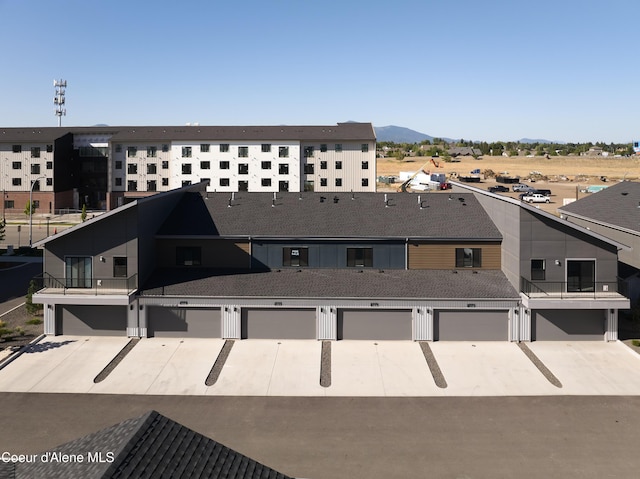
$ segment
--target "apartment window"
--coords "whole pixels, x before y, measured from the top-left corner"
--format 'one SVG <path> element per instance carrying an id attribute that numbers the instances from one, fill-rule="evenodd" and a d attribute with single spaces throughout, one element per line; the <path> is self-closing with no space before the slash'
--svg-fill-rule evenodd
<path id="1" fill-rule="evenodd" d="M 127 183 L 127 190 L 130 191 L 137 191 L 137 181 L 133 180 L 129 180 Z"/>
<path id="2" fill-rule="evenodd" d="M 183 180 L 181 184 L 182 187 L 190 186 L 193 183 L 189 180 Z"/>
<path id="3" fill-rule="evenodd" d="M 41 148 L 39 147 L 31 147 L 31 158 L 40 158 L 41 150 Z"/>
<path id="4" fill-rule="evenodd" d="M 118 170 L 122 169 L 123 163 L 121 160 L 117 160 L 116 162 L 115 160 L 115 169 L 119 169 Z"/>
<path id="5" fill-rule="evenodd" d="M 53 145 L 46 145 L 46 152 L 48 153 L 52 153 L 53 151 Z"/>
<path id="6" fill-rule="evenodd" d="M 229 161 L 220 161 L 219 164 L 219 168 L 222 169 L 230 169 L 230 165 Z"/>
<path id="7" fill-rule="evenodd" d="M 336 178 L 335 181 L 335 186 L 337 187 L 341 187 L 342 185 L 342 178 Z"/>
<path id="8" fill-rule="evenodd" d="M 327 185 L 327 178 L 321 178 L 320 181 L 320 186 L 322 186 L 326 187 Z"/>
<path id="9" fill-rule="evenodd" d="M 40 201 L 38 200 L 33 200 L 33 205 L 34 213 L 39 207 L 40 209 Z"/>
<path id="10" fill-rule="evenodd" d="M 248 173 L 248 164 L 239 164 L 238 167 L 238 174 L 243 175 L 247 175 Z"/>
<path id="11" fill-rule="evenodd" d="M 137 156 L 137 148 L 135 147 L 128 147 L 127 150 L 127 156 L 131 158 Z"/>
<path id="12" fill-rule="evenodd" d="M 261 168 L 264 169 L 271 169 L 271 162 L 269 161 L 262 161 L 261 164 Z"/>
<path id="13" fill-rule="evenodd" d="M 270 187 L 271 185 L 271 179 L 269 178 L 262 178 L 261 181 L 261 185 L 264 187 Z"/>
<path id="14" fill-rule="evenodd" d="M 305 192 L 313 192 L 314 190 L 314 181 L 312 180 L 305 180 L 304 183 L 304 187 L 303 187 Z"/>
<path id="15" fill-rule="evenodd" d="M 283 192 L 288 192 L 289 190 L 289 182 L 287 181 L 279 181 L 278 187 L 278 191 Z"/>
<path id="16" fill-rule="evenodd" d="M 153 146 L 147 148 L 147 156 L 150 157 L 157 157 L 157 147 Z"/>
<path id="17" fill-rule="evenodd" d="M 321 144 L 320 147 L 320 151 L 323 152 L 327 152 L 327 144 Z"/>
<path id="18" fill-rule="evenodd" d="M 21 186 L 22 184 L 21 178 L 12 178 L 12 185 L 15 186 Z"/>
<path id="19" fill-rule="evenodd" d="M 567 260 L 566 263 L 567 287 L 567 292 L 591 292 L 595 291 L 595 260 Z"/>
<path id="20" fill-rule="evenodd" d="M 313 157 L 314 155 L 314 147 L 312 146 L 308 146 L 304 148 L 304 156 L 307 157 Z"/>
<path id="21" fill-rule="evenodd" d="M 53 178 L 46 178 L 46 185 L 48 186 L 52 186 L 53 184 Z"/>
<path id="22" fill-rule="evenodd" d="M 15 207 L 15 203 L 14 200 L 5 200 L 4 203 L 4 207 L 7 209 L 12 209 Z"/>
<path id="23" fill-rule="evenodd" d="M 168 186 L 169 184 L 169 179 L 167 178 L 162 178 L 162 186 Z"/>
<path id="24" fill-rule="evenodd" d="M 192 165 L 190 164 L 182 164 L 182 174 L 191 174 L 192 172 Z"/>
<path id="25" fill-rule="evenodd" d="M 284 175 L 290 174 L 289 173 L 289 165 L 287 164 L 279 164 L 279 174 Z"/>
<path id="26" fill-rule="evenodd" d="M 219 183 L 220 186 L 222 187 L 226 187 L 230 186 L 230 179 L 228 178 L 220 178 Z"/>
<path id="27" fill-rule="evenodd" d="M 481 248 L 456 248 L 456 267 L 461 268 L 476 268 L 481 267 Z"/>
<path id="28" fill-rule="evenodd" d="M 199 266 L 201 263 L 201 248 L 193 246 L 177 246 L 176 249 L 176 266 Z"/>
<path id="29" fill-rule="evenodd" d="M 362 161 L 361 163 L 361 167 L 363 170 L 367 170 L 369 167 L 369 162 L 367 161 Z"/>
<path id="30" fill-rule="evenodd" d="M 147 166 L 147 174 L 153 174 L 153 175 L 157 174 L 157 164 L 153 163 L 148 163 Z"/>
<path id="31" fill-rule="evenodd" d="M 128 163 L 127 173 L 130 174 L 137 174 L 137 164 L 133 163 L 129 164 Z"/>
<path id="32" fill-rule="evenodd" d="M 320 169 L 325 170 L 327 169 L 327 161 L 321 161 L 320 164 Z"/>
<path id="33" fill-rule="evenodd" d="M 167 144 L 163 144 L 162 147 L 162 152 L 166 152 L 165 153 L 169 151 L 169 145 Z"/>
<path id="34" fill-rule="evenodd" d="M 81 257 L 65 257 L 65 279 L 66 287 L 73 288 L 92 288 L 92 258 L 89 256 L 85 256 Z"/>
<path id="35" fill-rule="evenodd" d="M 115 180 L 115 186 L 122 186 L 122 178 L 120 177 L 116 177 Z"/>
<path id="36" fill-rule="evenodd" d="M 53 169 L 53 162 L 51 161 L 47 161 L 46 164 L 46 169 L 50 170 Z"/>
<path id="37" fill-rule="evenodd" d="M 304 247 L 284 247 L 283 250 L 283 266 L 298 267 L 308 267 L 308 248 Z"/>
<path id="38" fill-rule="evenodd" d="M 342 152 L 343 150 L 342 144 L 335 144 L 335 152 Z"/>
<path id="39" fill-rule="evenodd" d="M 157 184 L 156 180 L 148 180 L 147 183 L 147 191 L 153 192 L 157 191 Z"/>
<path id="40" fill-rule="evenodd" d="M 200 168 L 203 169 L 210 169 L 210 161 L 201 161 L 200 164 Z"/>
<path id="41" fill-rule="evenodd" d="M 342 169 L 342 161 L 336 161 L 335 164 L 335 169 Z"/>
<path id="42" fill-rule="evenodd" d="M 18 169 L 22 169 L 22 163 L 18 161 L 14 161 L 13 163 L 12 161 L 12 169 L 16 170 Z"/>
<path id="43" fill-rule="evenodd" d="M 280 146 L 282 147 L 279 147 L 279 157 L 282 158 L 288 158 L 289 156 L 289 147 L 284 146 Z"/>
<path id="44" fill-rule="evenodd" d="M 247 192 L 248 190 L 248 181 L 238 181 L 238 191 L 241 192 Z"/>
<path id="45" fill-rule="evenodd" d="M 546 265 L 544 259 L 531 259 L 531 280 L 536 281 L 545 280 Z"/>
<path id="46" fill-rule="evenodd" d="M 265 153 L 267 152 L 271 152 L 271 144 L 262 144 L 261 147 L 261 152 Z"/>
<path id="47" fill-rule="evenodd" d="M 347 248 L 347 267 L 373 267 L 373 248 Z"/>
<path id="48" fill-rule="evenodd" d="M 115 148 L 115 152 L 117 153 L 121 153 L 122 151 L 122 146 L 121 144 L 117 144 Z"/>
<path id="49" fill-rule="evenodd" d="M 40 164 L 32 164 L 31 167 L 31 174 L 40 174 Z"/>
<path id="50" fill-rule="evenodd" d="M 304 167 L 304 174 L 314 174 L 314 164 L 305 164 Z"/>
<path id="51" fill-rule="evenodd" d="M 368 185 L 368 178 L 362 178 L 361 181 L 361 186 L 363 187 L 367 187 Z"/>
<path id="52" fill-rule="evenodd" d="M 127 257 L 113 257 L 113 276 L 116 278 L 127 278 Z"/>
<path id="53" fill-rule="evenodd" d="M 200 146 L 200 150 L 202 153 L 206 153 L 210 151 L 210 145 L 208 144 L 201 144 Z"/>
<path id="54" fill-rule="evenodd" d="M 20 145 L 12 145 L 12 152 L 15 153 L 21 153 L 22 151 L 22 146 Z"/>
<path id="55" fill-rule="evenodd" d="M 192 147 L 182 147 L 182 157 L 184 158 L 188 158 L 192 157 Z"/>
<path id="56" fill-rule="evenodd" d="M 220 152 L 229 152 L 229 144 L 220 144 Z"/>
<path id="57" fill-rule="evenodd" d="M 238 157 L 242 158 L 246 158 L 249 156 L 248 153 L 249 148 L 246 146 L 241 146 L 239 147 L 238 148 Z"/>
<path id="58" fill-rule="evenodd" d="M 40 191 L 40 180 L 37 180 L 32 182 L 32 187 L 33 191 Z M 34 202 L 35 204 L 35 201 Z"/>
<path id="59" fill-rule="evenodd" d="M 361 145 L 361 152 L 365 153 L 369 151 L 369 145 L 366 143 L 362 144 Z"/>
<path id="60" fill-rule="evenodd" d="M 169 167 L 169 161 L 167 160 L 163 160 L 162 163 L 162 169 L 168 169 Z"/>

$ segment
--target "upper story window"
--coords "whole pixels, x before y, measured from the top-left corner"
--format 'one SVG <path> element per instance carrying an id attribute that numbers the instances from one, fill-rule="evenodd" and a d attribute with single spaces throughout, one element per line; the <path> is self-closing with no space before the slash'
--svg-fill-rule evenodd
<path id="1" fill-rule="evenodd" d="M 314 164 L 305 164 L 304 167 L 304 174 L 314 174 Z"/>
<path id="2" fill-rule="evenodd" d="M 248 152 L 249 148 L 246 146 L 241 146 L 239 147 L 238 148 L 238 157 L 245 158 L 249 157 Z"/>
<path id="3" fill-rule="evenodd" d="M 482 266 L 481 259 L 481 248 L 456 248 L 456 267 L 459 268 L 478 268 Z"/>
<path id="4" fill-rule="evenodd" d="M 182 164 L 182 174 L 191 174 L 192 172 L 192 165 L 190 164 Z"/>
<path id="5" fill-rule="evenodd" d="M 361 145 L 361 152 L 365 153 L 369 151 L 369 145 L 366 143 L 362 144 Z"/>
<path id="6" fill-rule="evenodd" d="M 287 164 L 279 164 L 279 174 L 284 175 L 290 174 L 289 173 L 289 165 Z"/>
<path id="7" fill-rule="evenodd" d="M 538 281 L 545 280 L 546 274 L 546 263 L 544 259 L 531 259 L 531 281 Z"/>
<path id="8" fill-rule="evenodd" d="M 148 180 L 147 183 L 147 191 L 152 192 L 158 191 L 157 190 L 157 184 L 156 180 Z"/>
<path id="9" fill-rule="evenodd" d="M 320 169 L 327 169 L 327 161 L 323 161 L 325 160 L 321 161 L 320 162 Z"/>
<path id="10" fill-rule="evenodd" d="M 117 153 L 121 153 L 122 151 L 122 145 L 120 144 L 116 144 L 115 148 L 115 152 Z"/>
<path id="11" fill-rule="evenodd" d="M 208 144 L 201 144 L 200 147 L 200 151 L 203 153 L 209 152 L 210 150 L 210 145 Z"/>
<path id="12" fill-rule="evenodd" d="M 156 163 L 148 163 L 147 166 L 147 174 L 152 174 L 150 175 L 157 174 L 157 167 Z"/>
<path id="13" fill-rule="evenodd" d="M 32 164 L 31 167 L 31 174 L 40 174 L 40 165 L 38 164 Z"/>
<path id="14" fill-rule="evenodd" d="M 271 144 L 262 144 L 261 147 L 261 152 L 265 153 L 267 152 L 271 152 Z"/>
<path id="15" fill-rule="evenodd" d="M 150 157 L 157 157 L 157 147 L 153 146 L 147 148 L 147 156 Z"/>
<path id="16" fill-rule="evenodd" d="M 362 161 L 361 164 L 361 168 L 364 170 L 368 169 L 369 165 L 369 162 L 367 161 Z"/>
<path id="17" fill-rule="evenodd" d="M 201 161 L 200 164 L 200 168 L 203 169 L 210 169 L 210 161 Z"/>
<path id="18" fill-rule="evenodd" d="M 127 190 L 130 191 L 137 191 L 137 181 L 131 180 L 130 179 L 127 183 Z"/>
<path id="19" fill-rule="evenodd" d="M 41 148 L 39 147 L 31 147 L 31 158 L 40 158 L 41 154 Z"/>
<path id="20" fill-rule="evenodd" d="M 283 266 L 300 267 L 308 267 L 308 248 L 304 247 L 284 247 L 283 250 Z"/>
<path id="21" fill-rule="evenodd" d="M 261 169 L 271 169 L 271 162 L 269 161 L 262 161 L 261 164 Z"/>
<path id="22" fill-rule="evenodd" d="M 117 278 L 118 277 L 124 278 L 128 277 L 127 274 L 127 257 L 113 257 L 113 276 Z"/>
<path id="23" fill-rule="evenodd" d="M 336 161 L 335 164 L 335 168 L 338 169 L 342 169 L 342 161 Z"/>
<path id="24" fill-rule="evenodd" d="M 314 155 L 314 147 L 312 146 L 306 146 L 304 149 L 304 156 L 307 157 L 313 157 Z"/>
<path id="25" fill-rule="evenodd" d="M 46 152 L 49 153 L 53 152 L 53 145 L 46 145 Z"/>
<path id="26" fill-rule="evenodd" d="M 127 171 L 128 174 L 137 174 L 137 164 L 135 163 L 130 163 L 132 164 L 128 164 Z"/>
<path id="27" fill-rule="evenodd" d="M 327 144 L 321 144 L 320 147 L 320 151 L 323 152 L 327 152 Z"/>
<path id="28" fill-rule="evenodd" d="M 219 149 L 220 147 L 220 152 L 229 152 L 229 144 L 220 144 Z"/>
<path id="29" fill-rule="evenodd" d="M 182 157 L 184 158 L 188 158 L 192 157 L 192 147 L 182 147 Z"/>
<path id="30" fill-rule="evenodd" d="M 219 168 L 222 169 L 230 169 L 230 165 L 229 161 L 220 161 L 219 164 Z"/>
<path id="31" fill-rule="evenodd" d="M 22 163 L 18 161 L 14 161 L 13 163 L 12 161 L 12 169 L 22 169 Z"/>
<path id="32" fill-rule="evenodd" d="M 343 151 L 343 147 L 342 144 L 335 144 L 335 152 L 341 152 Z"/>
<path id="33" fill-rule="evenodd" d="M 169 145 L 167 144 L 163 144 L 162 147 L 162 152 L 166 152 L 165 153 L 169 151 Z"/>
<path id="34" fill-rule="evenodd" d="M 279 146 L 279 157 L 282 158 L 288 158 L 289 156 L 289 147 L 285 146 L 281 146 L 280 148 Z"/>
<path id="35" fill-rule="evenodd" d="M 362 178 L 361 181 L 361 186 L 363 187 L 367 187 L 368 185 L 368 178 Z"/>
<path id="36" fill-rule="evenodd" d="M 53 169 L 53 162 L 51 161 L 47 161 L 46 164 L 46 169 L 51 170 L 49 169 Z"/>
<path id="37" fill-rule="evenodd" d="M 238 167 L 238 174 L 243 175 L 247 175 L 248 173 L 248 164 L 239 164 Z"/>
<path id="38" fill-rule="evenodd" d="M 127 156 L 131 158 L 137 156 L 137 147 L 128 147 L 127 150 Z"/>
<path id="39" fill-rule="evenodd" d="M 115 160 L 115 169 L 122 169 L 123 162 L 121 160 L 117 160 L 116 162 Z"/>
<path id="40" fill-rule="evenodd" d="M 176 249 L 176 266 L 199 266 L 201 263 L 201 247 L 193 246 L 177 246 Z"/>
<path id="41" fill-rule="evenodd" d="M 20 145 L 12 145 L 12 152 L 15 153 L 21 153 L 22 151 L 22 146 Z"/>
<path id="42" fill-rule="evenodd" d="M 373 248 L 347 248 L 347 267 L 373 267 Z"/>
<path id="43" fill-rule="evenodd" d="M 162 163 L 162 169 L 168 169 L 169 167 L 169 161 L 167 160 L 163 160 Z"/>

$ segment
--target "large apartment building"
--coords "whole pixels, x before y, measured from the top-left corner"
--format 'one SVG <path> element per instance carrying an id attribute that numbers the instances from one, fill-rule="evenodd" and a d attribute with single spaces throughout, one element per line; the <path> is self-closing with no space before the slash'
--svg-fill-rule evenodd
<path id="1" fill-rule="evenodd" d="M 208 192 L 370 192 L 376 189 L 375 134 L 372 124 L 351 122 L 328 126 L 175 126 L 20 128 L 0 128 L 0 186 L 3 191 L 3 214 L 22 213 L 31 193 L 37 211 L 48 214 L 66 208 L 111 209 L 134 199 L 208 180 Z"/>

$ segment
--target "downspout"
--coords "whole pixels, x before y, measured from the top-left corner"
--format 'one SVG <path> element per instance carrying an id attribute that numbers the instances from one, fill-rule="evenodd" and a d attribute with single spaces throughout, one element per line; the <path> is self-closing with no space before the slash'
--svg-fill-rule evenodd
<path id="1" fill-rule="evenodd" d="M 408 267 L 408 245 L 409 237 L 405 238 L 405 270 L 406 270 L 410 269 Z"/>

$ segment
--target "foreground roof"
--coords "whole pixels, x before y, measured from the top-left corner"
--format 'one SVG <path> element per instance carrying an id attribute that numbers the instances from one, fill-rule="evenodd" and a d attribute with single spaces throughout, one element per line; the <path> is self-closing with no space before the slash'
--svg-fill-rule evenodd
<path id="1" fill-rule="evenodd" d="M 499 240 L 503 237 L 473 194 L 432 193 L 419 195 L 407 193 L 390 194 L 372 193 L 316 193 L 278 193 L 274 202 L 273 193 L 238 193 L 232 201 L 230 193 L 186 193 L 158 232 L 160 236 L 195 236 L 301 238 L 416 238 L 468 240 Z"/>
<path id="2" fill-rule="evenodd" d="M 16 465 L 16 478 L 79 478 L 88 479 L 109 478 L 172 477 L 246 479 L 285 479 L 289 477 L 265 466 L 154 411 L 149 411 L 142 416 L 124 421 L 111 427 L 60 446 L 50 451 L 70 455 L 83 454 L 83 463 L 63 463 L 55 461 Z M 103 463 L 87 461 L 87 452 L 103 452 Z M 107 452 L 114 452 L 113 462 L 107 462 Z"/>

